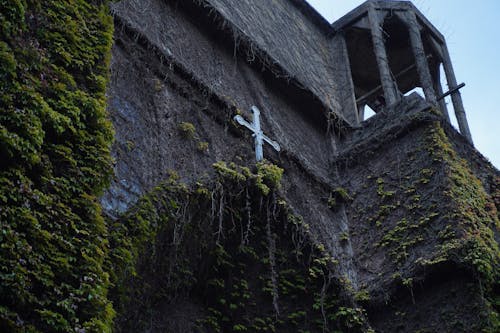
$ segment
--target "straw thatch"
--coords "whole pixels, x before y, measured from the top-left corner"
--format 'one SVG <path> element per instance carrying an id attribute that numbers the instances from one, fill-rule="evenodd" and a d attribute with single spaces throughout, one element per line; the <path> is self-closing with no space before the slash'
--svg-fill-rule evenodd
<path id="1" fill-rule="evenodd" d="M 233 45 L 235 54 L 245 54 L 246 62 L 255 64 L 272 73 L 274 77 L 300 89 L 309 95 L 312 114 L 329 110 L 329 118 L 336 126 L 350 127 L 343 115 L 338 99 L 338 82 L 335 71 L 341 64 L 334 63 L 338 59 L 332 56 L 334 45 L 328 35 L 332 30 L 329 24 L 304 1 L 300 0 L 247 0 L 235 1 L 221 0 L 147 1 L 126 0 L 113 6 L 114 13 L 127 25 L 132 27 L 145 36 L 166 54 L 174 57 L 206 84 L 216 90 L 221 81 L 217 72 L 220 68 L 216 57 L 211 56 L 213 46 L 205 45 L 205 40 L 193 38 L 198 32 L 191 30 L 186 30 L 182 13 L 188 13 L 201 26 L 215 34 L 223 45 Z M 162 6 L 162 2 L 171 10 L 165 11 Z M 318 102 L 324 106 L 317 109 Z"/>
<path id="2" fill-rule="evenodd" d="M 324 104 L 335 110 L 340 109 L 336 99 L 336 90 L 331 43 L 325 31 L 325 23 L 318 18 L 314 18 L 309 15 L 304 15 L 304 6 L 302 11 L 296 9 L 299 1 L 279 0 L 241 0 L 237 1 L 227 0 L 206 0 L 209 4 L 234 26 L 236 30 L 253 41 L 257 46 L 263 50 L 291 76 L 296 79 L 320 98 Z"/>

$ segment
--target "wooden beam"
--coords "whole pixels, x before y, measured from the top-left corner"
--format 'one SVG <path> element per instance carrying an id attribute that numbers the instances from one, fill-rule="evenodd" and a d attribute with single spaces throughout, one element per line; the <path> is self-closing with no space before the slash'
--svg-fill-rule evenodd
<path id="1" fill-rule="evenodd" d="M 451 88 L 455 90 L 451 95 L 451 96 L 456 118 L 459 126 L 460 132 L 472 145 L 473 143 L 472 138 L 468 124 L 464 107 L 460 92 L 458 89 Z M 448 49 L 446 44 L 442 44 L 443 61 L 443 65 L 444 71 L 446 75 L 447 81 L 449 87 L 458 87 L 456 79 Z"/>
<path id="2" fill-rule="evenodd" d="M 438 97 L 438 100 L 440 100 L 446 97 L 447 96 L 452 94 L 465 86 L 465 83 L 462 83 L 457 86 L 451 89 L 447 92 L 442 94 L 442 95 Z"/>
<path id="3" fill-rule="evenodd" d="M 399 93 L 397 89 L 390 70 L 389 62 L 382 32 L 382 25 L 383 21 L 380 17 L 373 5 L 369 1 L 368 14 L 373 46 L 380 76 L 381 86 L 382 84 L 385 100 L 387 105 L 392 105 L 399 101 Z"/>
<path id="4" fill-rule="evenodd" d="M 360 97 L 361 98 L 356 99 L 356 103 L 359 104 L 370 97 L 373 94 L 381 89 L 382 87 L 383 86 L 379 85 L 378 86 L 371 90 L 367 93 Z M 405 68 L 395 75 L 396 80 L 397 79 L 403 75 L 416 68 L 416 64 L 413 64 Z M 427 55 L 426 59 L 431 59 L 433 55 Z"/>
<path id="5" fill-rule="evenodd" d="M 419 25 L 415 13 L 412 11 L 407 11 L 403 17 L 404 21 L 405 21 L 409 32 L 410 40 L 417 68 L 417 72 L 420 80 L 420 84 L 424 92 L 426 98 L 430 103 L 435 104 L 437 103 L 436 93 L 433 86 L 432 78 L 430 73 L 429 66 L 425 53 Z"/>

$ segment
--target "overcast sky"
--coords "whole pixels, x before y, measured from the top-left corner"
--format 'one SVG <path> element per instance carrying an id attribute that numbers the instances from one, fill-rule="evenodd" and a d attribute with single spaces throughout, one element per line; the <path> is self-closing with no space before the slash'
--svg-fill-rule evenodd
<path id="1" fill-rule="evenodd" d="M 458 83 L 465 82 L 466 86 L 461 91 L 475 146 L 484 155 L 498 168 L 500 168 L 500 113 L 499 109 L 500 93 L 500 0 L 416 0 L 412 1 L 420 10 L 446 38 Z M 359 0 L 308 0 L 328 21 L 333 22 L 365 1 Z M 451 103 L 448 97 L 448 109 L 453 113 Z M 442 89 L 447 90 L 445 84 Z"/>

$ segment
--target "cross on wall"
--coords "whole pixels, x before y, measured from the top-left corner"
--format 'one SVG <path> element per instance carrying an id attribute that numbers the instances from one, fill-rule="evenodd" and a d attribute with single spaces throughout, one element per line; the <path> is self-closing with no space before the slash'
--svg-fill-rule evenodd
<path id="1" fill-rule="evenodd" d="M 243 116 L 237 115 L 233 118 L 241 125 L 246 127 L 253 132 L 253 136 L 255 139 L 255 148 L 256 160 L 257 162 L 262 161 L 263 157 L 263 142 L 265 141 L 275 149 L 278 153 L 281 149 L 278 143 L 265 135 L 261 129 L 260 120 L 260 111 L 256 106 L 252 106 L 253 120 L 251 124 L 242 117 Z"/>

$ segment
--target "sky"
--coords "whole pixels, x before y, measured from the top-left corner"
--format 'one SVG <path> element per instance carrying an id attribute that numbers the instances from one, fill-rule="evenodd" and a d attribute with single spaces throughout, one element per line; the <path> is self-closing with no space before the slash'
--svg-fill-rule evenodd
<path id="1" fill-rule="evenodd" d="M 413 0 L 414 4 L 445 37 L 453 64 L 458 83 L 464 82 L 466 86 L 461 89 L 462 97 L 475 147 L 498 168 L 500 168 L 500 113 L 499 109 L 500 93 L 500 0 Z M 306 0 L 331 23 L 364 2 L 363 0 Z M 448 96 L 447 100 L 449 113 L 454 113 L 451 102 Z M 447 85 L 443 84 L 443 90 L 447 90 Z"/>

